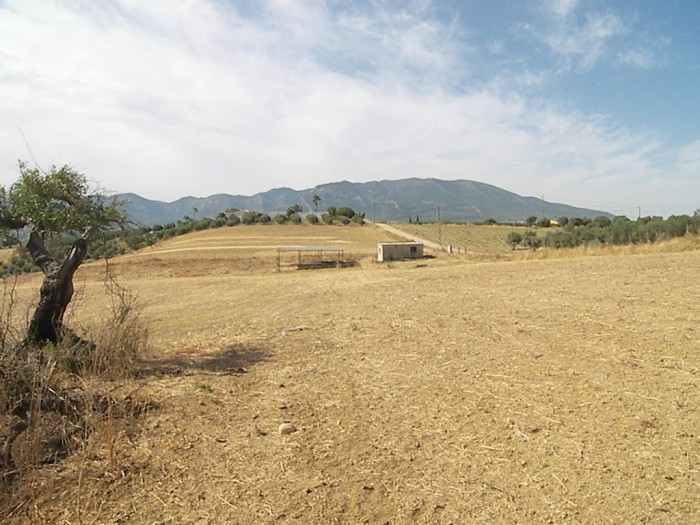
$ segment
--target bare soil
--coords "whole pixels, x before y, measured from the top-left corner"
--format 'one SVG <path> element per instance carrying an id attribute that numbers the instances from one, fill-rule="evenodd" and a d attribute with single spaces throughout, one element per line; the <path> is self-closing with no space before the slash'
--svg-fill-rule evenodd
<path id="1" fill-rule="evenodd" d="M 491 523 L 700 523 L 700 324 L 700 251 L 481 263 L 454 256 L 384 265 L 371 262 L 376 243 L 388 234 L 373 228 L 299 229 L 227 228 L 227 240 L 210 232 L 181 239 L 111 263 L 123 282 L 138 291 L 151 322 L 153 348 L 136 379 L 114 383 L 113 387 L 152 401 L 158 408 L 141 417 L 136 428 L 115 427 L 113 435 L 96 435 L 86 452 L 32 474 L 6 489 L 3 523 L 205 524 L 310 523 L 432 524 Z M 343 242 L 361 263 L 356 268 L 275 272 L 276 245 L 319 244 L 320 231 L 327 244 Z M 77 277 L 82 292 L 76 321 L 100 314 L 100 265 L 87 265 Z M 20 289 L 36 289 L 31 277 Z"/>

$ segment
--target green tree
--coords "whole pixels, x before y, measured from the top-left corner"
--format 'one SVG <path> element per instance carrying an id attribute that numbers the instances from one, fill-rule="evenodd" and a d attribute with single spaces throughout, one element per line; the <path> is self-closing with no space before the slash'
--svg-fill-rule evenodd
<path id="1" fill-rule="evenodd" d="M 532 249 L 532 250 L 536 250 L 537 248 L 541 247 L 542 243 L 542 239 L 538 238 L 536 231 L 529 230 L 524 233 L 522 241 L 523 245 Z"/>
<path id="2" fill-rule="evenodd" d="M 512 246 L 512 250 L 515 250 L 515 247 L 522 242 L 523 239 L 521 234 L 517 232 L 513 231 L 508 234 L 506 241 L 508 244 Z"/>
<path id="3" fill-rule="evenodd" d="M 250 211 L 246 211 L 243 215 L 241 219 L 241 222 L 246 225 L 250 225 L 255 223 L 258 222 L 258 215 L 256 212 Z"/>
<path id="4" fill-rule="evenodd" d="M 332 206 L 327 208 L 327 214 L 332 217 L 336 217 L 337 215 L 337 209 L 334 207 Z"/>
<path id="5" fill-rule="evenodd" d="M 342 206 L 337 209 L 337 215 L 346 217 L 350 220 L 355 214 L 354 210 L 350 207 L 346 206 Z"/>
<path id="6" fill-rule="evenodd" d="M 318 205 L 318 204 L 322 199 L 319 195 L 315 194 L 313 195 L 312 195 L 311 199 L 314 206 L 314 211 L 317 211 Z"/>
<path id="7" fill-rule="evenodd" d="M 317 224 L 319 223 L 319 219 L 318 216 L 314 213 L 310 213 L 306 215 L 306 221 L 310 223 L 311 224 Z"/>
<path id="8" fill-rule="evenodd" d="M 298 204 L 295 204 L 288 207 L 286 213 L 288 217 L 292 216 L 291 215 L 300 213 L 302 211 L 302 207 Z"/>
<path id="9" fill-rule="evenodd" d="M 525 221 L 525 222 L 528 227 L 531 227 L 535 225 L 537 221 L 537 217 L 535 216 L 529 216 Z"/>
<path id="10" fill-rule="evenodd" d="M 128 221 L 123 202 L 108 198 L 87 184 L 86 177 L 68 166 L 57 168 L 53 166 L 47 171 L 19 162 L 19 179 L 8 188 L 0 187 L 0 225 L 3 229 L 26 230 L 24 244 L 34 262 L 44 273 L 44 280 L 40 290 L 40 299 L 27 328 L 22 348 L 36 348 L 48 343 L 59 343 L 69 337 L 71 344 L 79 345 L 84 342 L 63 325 L 64 314 L 73 297 L 73 276 L 87 255 L 90 240 L 95 234 L 118 226 L 123 228 Z M 65 256 L 60 260 L 51 254 L 45 242 L 48 238 L 63 235 L 78 236 Z"/>

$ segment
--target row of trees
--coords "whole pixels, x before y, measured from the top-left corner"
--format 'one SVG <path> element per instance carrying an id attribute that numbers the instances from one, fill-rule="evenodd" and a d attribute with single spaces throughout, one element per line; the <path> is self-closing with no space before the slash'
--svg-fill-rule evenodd
<path id="1" fill-rule="evenodd" d="M 273 218 L 267 213 L 248 211 L 237 213 L 233 210 L 219 213 L 215 218 L 204 217 L 197 219 L 187 216 L 180 220 L 162 225 L 158 223 L 151 228 L 143 227 L 132 228 L 124 232 L 105 232 L 100 239 L 95 242 L 88 253 L 88 257 L 93 259 L 106 258 L 123 253 L 128 249 L 133 250 L 152 245 L 161 240 L 197 231 L 225 227 L 232 227 L 240 225 L 267 224 L 275 223 L 280 224 L 302 224 L 304 220 L 310 224 L 318 224 L 322 222 L 329 224 L 339 223 L 344 224 L 354 223 L 359 224 L 364 224 L 364 214 L 357 214 L 349 207 L 345 206 L 338 208 L 331 207 L 319 217 L 316 213 L 309 213 L 302 219 L 303 208 L 296 203 L 287 208 L 286 212 L 277 214 Z"/>
<path id="2" fill-rule="evenodd" d="M 643 217 L 633 221 L 623 215 L 612 219 L 604 216 L 593 218 L 560 218 L 555 221 L 536 219 L 530 224 L 548 228 L 554 225 L 559 227 L 539 238 L 535 231 L 529 230 L 522 235 L 515 231 L 507 235 L 506 242 L 514 248 L 518 245 L 535 248 L 542 245 L 554 248 L 568 248 L 591 244 L 606 245 L 620 245 L 648 243 L 680 237 L 690 234 L 700 235 L 700 209 L 692 215 L 675 215 L 665 219 L 657 216 Z"/>

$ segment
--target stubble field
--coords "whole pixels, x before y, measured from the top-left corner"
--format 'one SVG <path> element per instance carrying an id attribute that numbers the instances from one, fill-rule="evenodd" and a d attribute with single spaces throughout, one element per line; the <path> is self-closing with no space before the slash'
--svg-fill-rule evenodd
<path id="1" fill-rule="evenodd" d="M 700 402 L 699 250 L 481 263 L 459 255 L 385 265 L 372 262 L 377 242 L 394 240 L 375 227 L 271 226 L 225 228 L 181 237 L 109 263 L 121 283 L 137 291 L 151 327 L 152 348 L 136 378 L 112 385 L 158 406 L 140 418 L 137 429 L 95 438 L 90 454 L 79 454 L 28 477 L 26 493 L 10 495 L 3 519 L 8 523 L 202 524 L 311 523 L 431 524 L 496 523 L 700 523 Z M 277 245 L 339 245 L 360 264 L 354 268 L 276 272 Z M 101 290 L 105 263 L 84 266 L 75 277 L 80 296 L 72 320 L 86 324 L 106 307 Z M 33 276 L 19 282 L 19 296 L 31 297 L 39 281 Z"/>

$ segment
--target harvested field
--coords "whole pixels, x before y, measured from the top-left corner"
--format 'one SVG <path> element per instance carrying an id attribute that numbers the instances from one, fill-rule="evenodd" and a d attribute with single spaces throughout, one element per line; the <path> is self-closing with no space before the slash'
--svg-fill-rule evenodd
<path id="1" fill-rule="evenodd" d="M 373 262 L 377 241 L 392 240 L 376 228 L 265 226 L 214 230 L 176 239 L 110 263 L 121 282 L 138 292 L 151 323 L 153 352 L 146 359 L 139 377 L 112 385 L 155 402 L 159 408 L 142 418 L 139 431 L 123 432 L 57 465 L 39 470 L 6 490 L 2 523 L 208 524 L 307 523 L 449 524 L 472 523 L 700 523 L 700 329 L 696 320 L 700 301 L 700 251 L 695 251 L 481 263 L 440 253 L 435 259 L 382 265 Z M 356 268 L 276 272 L 276 247 L 284 245 L 342 244 L 361 262 Z M 87 265 L 75 277 L 82 294 L 74 320 L 86 324 L 105 307 L 100 296 L 103 263 Z M 36 292 L 37 276 L 28 276 L 18 284 L 21 297 Z"/>

